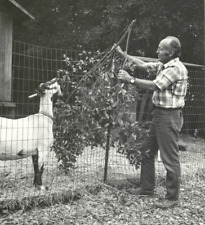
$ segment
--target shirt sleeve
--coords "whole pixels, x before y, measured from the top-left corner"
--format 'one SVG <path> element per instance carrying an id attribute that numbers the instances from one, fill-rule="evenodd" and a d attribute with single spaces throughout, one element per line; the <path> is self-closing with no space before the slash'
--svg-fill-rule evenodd
<path id="1" fill-rule="evenodd" d="M 161 72 L 160 73 L 156 78 L 154 81 L 153 79 L 153 81 L 160 90 L 164 90 L 165 89 L 172 84 L 178 81 L 179 79 L 180 81 L 180 72 L 178 67 L 170 67 L 166 69 L 165 69 Z"/>
<path id="2" fill-rule="evenodd" d="M 161 63 L 154 63 L 150 62 L 146 64 L 146 68 L 148 73 L 151 75 L 155 74 L 154 75 L 156 76 L 158 68 L 160 64 Z"/>

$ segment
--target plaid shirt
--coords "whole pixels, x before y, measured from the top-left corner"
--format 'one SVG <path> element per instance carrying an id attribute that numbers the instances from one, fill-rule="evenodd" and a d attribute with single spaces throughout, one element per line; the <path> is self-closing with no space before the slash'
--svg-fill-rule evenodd
<path id="1" fill-rule="evenodd" d="M 162 62 L 154 63 L 149 63 L 148 66 L 148 72 L 152 74 L 156 74 L 156 78 L 153 81 L 156 85 L 159 89 L 153 92 L 152 101 L 154 105 L 159 107 L 166 108 L 177 108 L 184 107 L 185 103 L 185 97 L 187 90 L 187 86 L 188 72 L 184 65 L 180 62 L 179 58 L 176 58 L 165 64 L 160 63 Z"/>

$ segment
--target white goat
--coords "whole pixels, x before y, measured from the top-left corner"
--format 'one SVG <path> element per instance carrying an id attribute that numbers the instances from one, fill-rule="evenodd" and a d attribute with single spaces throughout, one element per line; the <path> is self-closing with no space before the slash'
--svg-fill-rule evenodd
<path id="1" fill-rule="evenodd" d="M 0 117 L 0 160 L 16 160 L 31 156 L 33 161 L 34 171 L 34 185 L 39 188 L 44 188 L 42 185 L 42 176 L 44 164 L 46 157 L 50 150 L 50 148 L 53 143 L 53 109 L 51 97 L 55 94 L 59 96 L 62 95 L 60 86 L 57 82 L 56 77 L 50 81 L 39 85 L 40 92 L 39 90 L 40 102 L 39 113 L 32 115 L 19 119 L 8 119 Z M 29 96 L 31 98 L 38 95 L 36 94 Z"/>

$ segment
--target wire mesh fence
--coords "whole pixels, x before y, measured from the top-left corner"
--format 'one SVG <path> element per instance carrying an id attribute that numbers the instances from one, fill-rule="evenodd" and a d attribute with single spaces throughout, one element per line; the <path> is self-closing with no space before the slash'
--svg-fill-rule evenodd
<path id="1" fill-rule="evenodd" d="M 83 60 L 83 56 L 80 52 L 36 46 L 17 41 L 13 41 L 12 66 L 11 87 L 11 101 L 1 99 L 1 104 L 0 115 L 5 118 L 12 118 L 8 121 L 11 125 L 13 120 L 22 119 L 30 115 L 38 114 L 41 103 L 39 96 L 30 100 L 28 96 L 34 93 L 41 83 L 45 83 L 53 78 L 57 76 L 57 70 L 63 70 L 65 66 L 64 62 L 66 57 L 73 61 L 78 61 Z M 73 167 L 65 173 L 59 165 L 62 159 L 57 158 L 55 152 L 49 150 L 49 154 L 44 160 L 45 167 L 43 174 L 43 183 L 49 193 L 53 193 L 68 189 L 73 190 L 82 186 L 93 184 L 106 180 L 123 182 L 124 180 L 139 179 L 139 171 L 131 164 L 126 155 L 121 153 L 114 147 L 110 146 L 107 148 L 99 146 L 86 146 L 76 157 Z M 186 175 L 191 174 L 195 175 L 197 171 L 203 169 L 205 161 L 205 108 L 204 87 L 205 83 L 204 68 L 195 67 L 187 65 L 189 72 L 189 86 L 184 113 L 185 122 L 182 132 L 180 143 L 187 151 L 180 151 L 182 166 L 182 174 L 185 180 Z M 1 191 L 0 200 L 24 198 L 38 195 L 41 193 L 33 187 L 34 173 L 32 156 L 19 160 L 14 160 L 0 161 L 0 167 Z M 130 106 L 128 114 L 141 123 L 144 121 L 150 121 L 152 108 L 151 99 L 151 93 L 138 90 L 135 100 Z M 11 140 L 1 139 L 1 146 L 3 141 L 12 143 L 12 125 L 8 131 L 7 124 L 1 124 L 1 138 L 3 133 L 5 138 L 10 131 Z M 44 120 L 50 121 L 48 116 L 44 115 L 43 120 L 38 119 L 33 122 L 31 129 L 38 125 L 38 133 L 44 128 Z M 165 172 L 162 163 L 156 159 L 156 163 L 158 171 L 157 175 L 159 176 Z M 29 125 L 24 124 L 26 120 L 23 120 L 21 130 L 23 134 L 20 138 L 26 137 Z M 75 74 L 76 83 L 82 78 L 82 74 Z M 42 135 L 41 139 L 44 143 L 50 140 Z M 21 155 L 22 151 L 26 151 L 26 149 L 16 153 L 13 147 L 13 154 Z M 1 152 L 1 156 L 8 154 L 7 149 L 3 148 L 5 152 Z M 38 139 L 37 133 L 33 133 L 33 140 Z M 19 139 L 20 135 L 16 134 L 16 142 L 23 141 Z M 56 112 L 53 108 L 54 118 L 54 123 L 56 126 L 55 115 Z M 74 128 L 70 127 L 70 133 L 75 132 Z M 59 134 L 63 139 L 65 135 L 63 132 Z M 81 110 L 81 117 L 86 117 L 83 114 L 84 110 Z M 89 84 L 84 81 L 84 87 Z M 6 51 L 1 48 L 1 52 Z M 3 86 L 1 90 L 5 90 Z M 17 133 L 21 131 L 17 129 Z"/>

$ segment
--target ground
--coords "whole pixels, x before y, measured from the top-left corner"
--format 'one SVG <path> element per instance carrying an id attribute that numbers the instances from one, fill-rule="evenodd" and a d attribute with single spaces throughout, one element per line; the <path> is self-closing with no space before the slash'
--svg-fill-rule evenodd
<path id="1" fill-rule="evenodd" d="M 165 191 L 164 188 L 163 181 L 158 183 L 158 188 L 154 197 L 139 197 L 126 193 L 127 186 L 120 185 L 118 186 L 114 185 L 110 186 L 103 184 L 97 188 L 91 189 L 86 188 L 82 191 L 83 195 L 78 201 L 75 201 L 64 204 L 59 204 L 49 207 L 39 208 L 35 208 L 29 211 L 25 212 L 22 210 L 1 218 L 1 225 L 5 224 L 9 225 L 16 224 L 35 225 L 33 224 L 62 225 L 109 225 L 107 224 L 116 225 L 180 225 L 205 225 L 205 201 L 204 203 L 205 195 L 205 178 L 204 174 L 199 175 L 194 180 L 182 181 L 180 205 L 172 209 L 164 210 L 154 208 L 153 205 L 160 197 L 163 197 Z"/>
<path id="2" fill-rule="evenodd" d="M 24 224 L 35 225 L 33 224 L 64 225 L 76 225 L 80 224 L 87 225 L 101 224 L 106 225 L 110 224 L 113 225 L 166 225 L 200 225 L 205 224 L 205 170 L 204 166 L 205 158 L 205 140 L 186 136 L 182 136 L 181 143 L 187 145 L 187 151 L 180 153 L 182 168 L 182 181 L 179 206 L 172 209 L 164 210 L 154 208 L 153 204 L 164 197 L 165 193 L 165 172 L 162 163 L 156 161 L 157 171 L 157 185 L 155 197 L 139 197 L 132 195 L 127 192 L 128 188 L 137 186 L 139 182 L 139 171 L 136 171 L 129 163 L 123 155 L 119 155 L 112 148 L 109 157 L 108 178 L 106 183 L 102 182 L 104 167 L 104 151 L 101 149 L 86 149 L 84 153 L 78 159 L 76 164 L 77 168 L 68 175 L 64 175 L 59 171 L 52 174 L 53 179 L 46 178 L 47 182 L 52 186 L 50 193 L 68 189 L 71 190 L 77 189 L 81 196 L 75 200 L 56 203 L 56 201 L 45 207 L 44 198 L 42 198 L 40 204 L 32 207 L 28 210 L 28 203 L 22 202 L 20 210 L 13 211 L 3 211 L 0 220 L 0 225 Z M 9 175 L 3 177 L 4 181 L 1 187 L 1 199 L 10 197 L 15 198 L 22 196 L 32 196 L 37 194 L 32 191 L 32 174 L 27 173 L 28 179 L 22 175 L 16 174 L 17 180 L 10 180 L 12 172 L 11 170 Z M 25 186 L 21 186 L 25 179 L 27 182 Z"/>

